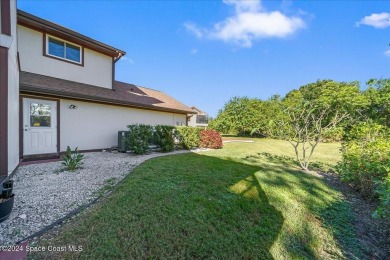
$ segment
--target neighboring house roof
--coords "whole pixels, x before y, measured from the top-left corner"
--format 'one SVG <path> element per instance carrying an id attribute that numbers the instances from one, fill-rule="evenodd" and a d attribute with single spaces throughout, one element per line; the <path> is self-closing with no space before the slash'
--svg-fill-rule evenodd
<path id="1" fill-rule="evenodd" d="M 17 16 L 18 24 L 34 29 L 52 34 L 55 36 L 57 36 L 69 41 L 76 43 L 91 49 L 102 53 L 115 58 L 118 59 L 126 54 L 126 52 L 110 46 L 81 34 L 69 29 L 54 23 L 43 19 L 23 11 L 17 10 Z"/>
<path id="2" fill-rule="evenodd" d="M 195 114 L 206 115 L 208 114 L 204 112 L 198 108 L 194 106 L 192 106 L 191 109 L 195 112 L 197 113 Z"/>
<path id="3" fill-rule="evenodd" d="M 56 78 L 27 72 L 20 72 L 20 90 L 26 92 L 43 94 L 61 97 L 74 98 L 83 100 L 96 101 L 112 104 L 123 105 L 140 108 L 171 112 L 190 114 L 196 113 L 190 108 L 171 97 L 163 92 L 126 83 L 116 81 L 114 82 L 115 90 L 95 86 Z"/>

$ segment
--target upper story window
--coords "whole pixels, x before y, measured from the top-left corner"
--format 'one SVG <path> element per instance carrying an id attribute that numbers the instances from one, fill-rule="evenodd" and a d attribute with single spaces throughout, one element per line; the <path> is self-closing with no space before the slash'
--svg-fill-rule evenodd
<path id="1" fill-rule="evenodd" d="M 75 63 L 80 64 L 82 63 L 82 47 L 66 41 L 47 35 L 47 39 L 46 40 L 47 44 L 46 49 L 46 55 L 54 57 Z"/>

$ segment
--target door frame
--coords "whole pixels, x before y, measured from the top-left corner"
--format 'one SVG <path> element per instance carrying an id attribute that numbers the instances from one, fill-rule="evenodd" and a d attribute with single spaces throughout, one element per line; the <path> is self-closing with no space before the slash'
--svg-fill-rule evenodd
<path id="1" fill-rule="evenodd" d="M 60 99 L 50 97 L 34 95 L 22 94 L 20 94 L 19 103 L 19 156 L 21 160 L 25 157 L 33 157 L 36 155 L 28 155 L 24 156 L 24 129 L 23 125 L 24 115 L 24 104 L 23 99 L 25 98 L 38 99 L 50 101 L 54 101 L 56 102 L 57 110 L 56 114 L 57 120 L 57 150 L 56 155 L 60 155 L 60 103 Z M 35 156 L 41 157 L 43 156 L 39 154 Z M 54 154 L 44 154 L 49 156 Z"/>

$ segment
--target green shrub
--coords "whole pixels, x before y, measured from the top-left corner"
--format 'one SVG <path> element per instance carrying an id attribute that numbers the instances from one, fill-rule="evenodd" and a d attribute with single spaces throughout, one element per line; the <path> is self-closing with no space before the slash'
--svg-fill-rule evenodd
<path id="1" fill-rule="evenodd" d="M 378 181 L 377 184 L 378 186 L 377 191 L 379 195 L 380 205 L 374 214 L 374 217 L 381 217 L 386 218 L 384 217 L 390 218 L 390 174 L 389 174 L 385 177 L 383 181 Z"/>
<path id="2" fill-rule="evenodd" d="M 194 147 L 199 147 L 200 143 L 200 132 L 204 129 L 195 127 L 181 126 L 177 127 L 164 125 L 159 125 L 155 126 L 140 124 L 136 124 L 132 125 L 128 125 L 129 130 L 129 134 L 126 140 L 128 149 L 133 151 L 137 154 L 143 154 L 147 152 L 150 145 L 156 145 L 160 147 L 162 152 L 168 152 L 174 150 L 175 146 L 175 140 L 176 138 L 180 146 L 186 149 L 190 149 Z M 216 148 L 222 147 L 222 138 L 220 143 L 215 141 L 213 145 Z M 219 133 L 214 131 L 217 135 L 213 134 L 213 138 L 216 140 L 220 137 Z"/>
<path id="3" fill-rule="evenodd" d="M 384 126 L 372 123 L 361 123 L 354 126 L 345 134 L 344 141 L 342 145 L 342 160 L 338 165 L 337 169 L 342 180 L 348 182 L 366 197 L 370 199 L 380 199 L 380 206 L 377 210 L 375 215 L 382 216 L 389 214 L 390 208 L 390 187 L 389 183 L 390 175 L 390 129 Z"/>
<path id="4" fill-rule="evenodd" d="M 84 156 L 83 154 L 79 154 L 77 146 L 73 152 L 72 152 L 70 147 L 68 145 L 67 148 L 66 152 L 62 157 L 62 165 L 66 166 L 67 167 L 69 171 L 73 171 L 77 168 L 83 164 L 83 160 Z"/>
<path id="5" fill-rule="evenodd" d="M 127 141 L 128 149 L 134 151 L 135 154 L 140 154 L 138 155 L 145 154 L 149 149 L 149 145 L 153 137 L 153 127 L 149 125 L 141 124 L 136 124 L 132 125 L 128 125 L 129 130 L 129 134 L 127 138 Z"/>
<path id="6" fill-rule="evenodd" d="M 221 136 L 217 131 L 209 129 L 205 130 L 202 130 L 200 133 L 200 144 L 199 146 L 203 148 L 208 148 L 217 149 L 222 148 L 223 144 Z"/>
<path id="7" fill-rule="evenodd" d="M 335 127 L 337 128 L 327 129 L 322 133 L 322 141 L 325 142 L 340 142 L 342 139 L 344 131 L 343 132 L 343 127 Z"/>
<path id="8" fill-rule="evenodd" d="M 202 129 L 194 127 L 182 126 L 178 127 L 176 127 L 177 136 L 179 143 L 182 147 L 186 149 L 190 149 L 194 147 L 198 147 L 199 146 L 200 136 L 200 132 Z"/>
<path id="9" fill-rule="evenodd" d="M 169 152 L 174 150 L 175 140 L 174 134 L 175 128 L 174 126 L 160 125 L 158 125 L 154 127 L 154 144 L 158 145 L 161 149 L 162 152 Z"/>

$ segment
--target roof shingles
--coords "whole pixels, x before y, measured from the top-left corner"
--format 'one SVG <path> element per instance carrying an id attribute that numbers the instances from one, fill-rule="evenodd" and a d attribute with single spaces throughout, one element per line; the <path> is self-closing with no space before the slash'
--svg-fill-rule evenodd
<path id="1" fill-rule="evenodd" d="M 146 108 L 154 110 L 173 112 L 194 114 L 193 110 L 175 99 L 164 93 L 159 91 L 137 86 L 136 85 L 115 81 L 114 84 L 115 90 L 85 84 L 56 78 L 27 72 L 20 72 L 20 90 L 26 92 L 39 93 L 62 97 L 75 98 L 121 105 L 126 105 L 131 107 Z"/>

